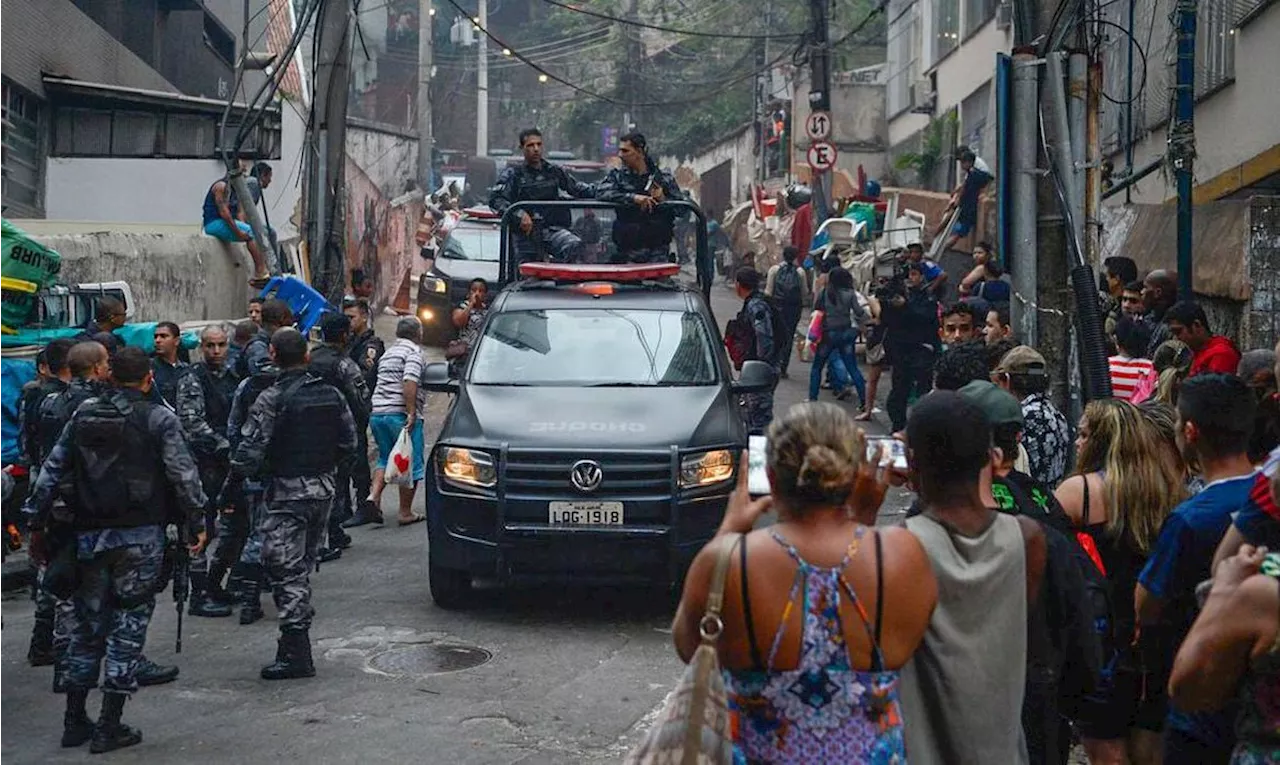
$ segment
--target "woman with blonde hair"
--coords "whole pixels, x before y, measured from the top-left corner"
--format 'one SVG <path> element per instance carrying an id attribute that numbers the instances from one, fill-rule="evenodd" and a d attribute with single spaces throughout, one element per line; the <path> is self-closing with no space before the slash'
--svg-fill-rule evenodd
<path id="1" fill-rule="evenodd" d="M 1177 406 L 1177 393 L 1182 381 L 1188 376 L 1194 355 L 1189 346 L 1175 338 L 1162 342 L 1152 355 L 1152 370 L 1138 384 L 1130 401 L 1135 404 L 1140 404 L 1149 400 L 1154 400 L 1172 406 Z"/>
<path id="2" fill-rule="evenodd" d="M 1153 443 L 1166 445 L 1170 434 L 1155 424 L 1159 410 L 1149 419 L 1138 407 L 1119 399 L 1101 399 L 1088 404 L 1078 426 L 1076 473 L 1061 484 L 1055 494 L 1072 523 L 1089 538 L 1111 590 L 1111 633 L 1114 637 L 1098 690 L 1083 703 L 1076 723 L 1091 765 L 1157 763 L 1166 707 L 1163 679 L 1143 671 L 1133 639 L 1135 634 L 1134 593 L 1138 577 L 1169 512 L 1187 496 L 1181 460 L 1171 460 L 1166 449 L 1151 449 Z"/>
<path id="3" fill-rule="evenodd" d="M 903 527 L 876 529 L 857 520 L 874 518 L 887 487 L 885 469 L 866 460 L 866 439 L 845 409 L 830 403 L 799 404 L 769 426 L 766 465 L 771 494 L 753 501 L 747 495 L 747 460 L 742 460 L 738 483 L 717 536 L 697 555 L 690 569 L 672 631 L 680 659 L 688 662 L 697 648 L 715 562 L 725 545 L 733 545 L 724 591 L 722 629 L 717 644 L 733 718 L 735 761 L 807 764 L 905 761 L 898 674 L 922 640 L 936 602 L 937 583 L 919 540 Z M 756 521 L 771 507 L 777 514 L 777 525 L 755 530 Z"/>

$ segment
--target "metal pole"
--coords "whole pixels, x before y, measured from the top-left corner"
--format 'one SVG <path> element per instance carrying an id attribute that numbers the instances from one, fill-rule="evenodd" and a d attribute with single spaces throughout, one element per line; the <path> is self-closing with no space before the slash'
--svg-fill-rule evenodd
<path id="1" fill-rule="evenodd" d="M 1192 248 L 1193 218 L 1192 197 L 1193 168 L 1195 155 L 1194 109 L 1194 84 L 1195 46 L 1197 27 L 1197 0 L 1177 0 L 1175 11 L 1177 19 L 1176 110 L 1175 122 L 1169 128 L 1169 152 L 1174 167 L 1177 186 L 1177 254 L 1178 292 L 1181 300 L 1193 299 Z"/>
<path id="2" fill-rule="evenodd" d="M 434 192 L 432 180 L 433 171 L 432 154 L 434 140 L 433 135 L 431 92 L 431 74 L 433 66 L 433 29 L 434 15 L 433 0 L 421 0 L 419 12 L 419 51 L 417 107 L 417 124 L 419 139 L 417 173 L 419 187 L 426 193 Z"/>
<path id="3" fill-rule="evenodd" d="M 1072 184 L 1070 201 L 1072 216 L 1072 230 L 1077 242 L 1081 242 L 1083 258 L 1088 262 L 1085 232 L 1086 228 L 1087 96 L 1088 56 L 1082 53 L 1071 53 L 1068 59 L 1068 75 L 1069 81 L 1067 110 L 1070 134 L 1069 139 Z"/>
<path id="4" fill-rule="evenodd" d="M 476 155 L 482 157 L 488 156 L 488 66 L 487 57 L 488 43 L 487 36 L 483 30 L 487 30 L 487 0 L 478 0 L 478 10 L 477 15 L 478 23 L 482 31 L 478 33 L 477 88 L 477 112 L 476 135 L 477 146 Z"/>
<path id="5" fill-rule="evenodd" d="M 1010 185 L 1011 197 L 1011 246 L 1006 254 L 1011 265 L 1013 288 L 1024 300 L 1013 300 L 1011 307 L 1014 326 L 1018 328 L 1021 341 L 1032 346 L 1037 345 L 1037 316 L 1032 304 L 1036 302 L 1037 279 L 1037 168 L 1038 146 L 1037 136 L 1038 62 L 1033 54 L 1017 53 L 1014 57 L 1011 115 L 1010 119 L 1012 166 Z"/>
<path id="6" fill-rule="evenodd" d="M 821 111 L 831 113 L 830 104 L 830 45 L 828 15 L 830 3 L 826 0 L 810 0 L 813 29 L 813 39 L 810 52 L 810 82 L 809 105 L 810 112 Z M 831 171 L 815 172 L 812 187 L 812 202 L 816 227 L 831 214 Z M 834 117 L 832 113 L 831 135 L 835 137 Z"/>
<path id="7" fill-rule="evenodd" d="M 1135 39 L 1134 39 L 1136 0 L 1129 0 L 1128 9 L 1128 33 L 1126 100 L 1124 122 L 1124 143 L 1126 162 L 1126 172 L 1132 175 L 1134 154 L 1133 103 L 1134 98 L 1133 87 Z M 1126 204 L 1131 203 L 1131 184 L 1125 186 Z"/>
<path id="8" fill-rule="evenodd" d="M 1077 180 L 1071 160 L 1071 135 L 1063 76 L 1063 53 L 1055 51 L 1046 55 L 1046 91 L 1048 112 L 1046 116 L 1053 131 L 1053 141 L 1048 156 L 1055 166 L 1064 188 L 1066 206 L 1065 215 L 1075 218 L 1073 201 L 1077 196 L 1075 187 Z M 1074 251 L 1079 259 L 1084 251 L 1076 234 L 1075 220 L 1069 220 L 1066 227 L 1068 238 L 1075 242 L 1074 248 L 1068 246 L 1068 252 Z"/>
<path id="9" fill-rule="evenodd" d="M 323 5 L 317 27 L 319 58 L 316 69 L 318 157 L 316 179 L 314 220 L 317 235 L 311 242 L 310 255 L 313 286 L 331 302 L 339 301 L 345 288 L 344 227 L 341 194 L 344 184 L 345 135 L 350 71 L 351 27 L 354 17 L 353 0 L 327 0 Z"/>

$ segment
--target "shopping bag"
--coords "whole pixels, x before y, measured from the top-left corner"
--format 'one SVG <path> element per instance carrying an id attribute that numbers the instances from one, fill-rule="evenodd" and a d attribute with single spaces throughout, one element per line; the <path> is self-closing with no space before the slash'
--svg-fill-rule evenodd
<path id="1" fill-rule="evenodd" d="M 386 483 L 412 487 L 414 481 L 413 468 L 414 454 L 410 428 L 403 428 L 400 433 L 388 459 L 384 477 Z"/>

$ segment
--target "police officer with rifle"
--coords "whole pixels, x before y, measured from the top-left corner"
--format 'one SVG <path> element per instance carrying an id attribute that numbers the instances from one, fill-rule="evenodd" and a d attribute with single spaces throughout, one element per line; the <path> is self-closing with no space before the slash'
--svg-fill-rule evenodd
<path id="1" fill-rule="evenodd" d="M 188 372 L 178 380 L 176 391 L 176 409 L 197 462 L 206 494 L 215 499 L 227 475 L 230 448 L 226 431 L 231 406 L 239 379 L 226 363 L 229 341 L 226 328 L 215 325 L 204 328 L 200 335 L 201 361 L 191 366 Z M 207 553 L 192 562 L 190 571 L 191 597 L 189 611 L 192 616 L 211 617 L 231 616 L 232 610 L 222 586 L 223 580 L 234 561 L 224 558 L 215 560 Z M 216 522 L 217 513 L 212 500 L 206 509 L 205 526 L 212 530 Z"/>
<path id="2" fill-rule="evenodd" d="M 164 525 L 175 515 L 192 535 L 191 554 L 198 554 L 204 545 L 203 511 L 207 499 L 176 413 L 147 399 L 153 383 L 150 360 L 139 348 L 121 349 L 111 361 L 111 377 L 117 387 L 85 401 L 72 416 L 46 460 L 24 508 L 33 529 L 32 552 L 36 559 L 50 561 L 50 590 L 73 603 L 67 666 L 67 696 L 62 745 L 71 748 L 90 741 L 90 752 L 101 753 L 140 743 L 141 732 L 120 722 L 125 702 L 138 686 L 135 675 L 158 590 L 163 589 Z M 103 701 L 97 725 L 92 723 L 85 708 L 89 690 L 97 685 L 102 674 Z M 61 518 L 51 515 L 54 500 L 60 496 L 69 511 Z"/>
<path id="3" fill-rule="evenodd" d="M 334 497 L 336 472 L 339 465 L 347 465 L 356 455 L 357 440 L 353 418 L 340 392 L 320 378 L 307 372 L 309 356 L 306 340 L 296 329 L 277 329 L 271 340 L 271 356 L 280 373 L 276 383 L 259 395 L 252 406 L 231 459 L 231 478 L 257 476 L 268 480 L 266 515 L 262 523 L 262 561 L 279 616 L 280 634 L 275 662 L 261 670 L 262 679 L 275 680 L 315 676 L 309 633 L 314 614 L 309 577 L 315 563 Z"/>
<path id="4" fill-rule="evenodd" d="M 368 402 L 370 398 L 361 368 L 345 353 L 351 327 L 350 319 L 346 315 L 331 313 L 322 317 L 320 324 L 322 342 L 311 350 L 309 371 L 339 390 L 352 414 L 358 434 L 368 427 L 369 411 Z M 334 502 L 328 522 L 328 545 L 319 552 L 321 563 L 341 558 L 342 550 L 351 545 L 351 538 L 343 529 L 343 522 L 352 517 L 351 484 L 352 470 L 350 466 L 340 466 L 337 472 Z"/>

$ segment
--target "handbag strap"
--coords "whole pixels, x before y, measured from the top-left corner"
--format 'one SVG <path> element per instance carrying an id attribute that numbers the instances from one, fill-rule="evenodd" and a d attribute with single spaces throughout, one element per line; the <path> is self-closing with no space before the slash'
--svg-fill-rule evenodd
<path id="1" fill-rule="evenodd" d="M 721 616 L 726 578 L 734 542 L 744 535 L 734 534 L 723 541 L 718 551 L 715 567 L 707 598 L 706 610 L 699 624 L 702 645 L 713 645 L 723 631 Z"/>

